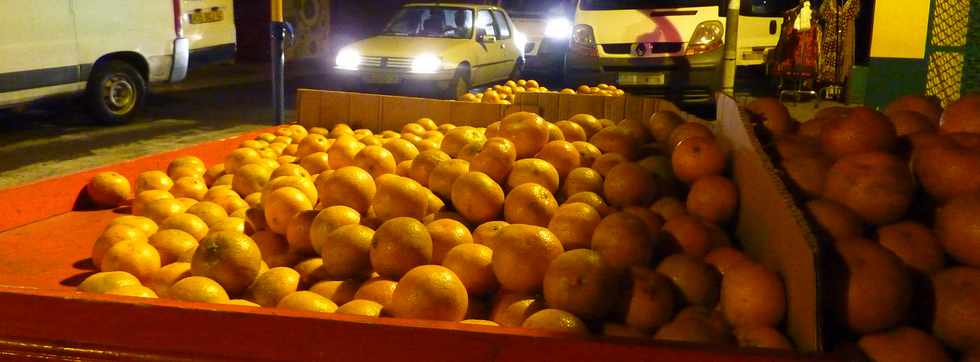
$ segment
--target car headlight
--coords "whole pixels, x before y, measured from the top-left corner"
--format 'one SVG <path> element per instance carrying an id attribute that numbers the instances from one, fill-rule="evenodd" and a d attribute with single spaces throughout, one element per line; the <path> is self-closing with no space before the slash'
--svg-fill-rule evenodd
<path id="1" fill-rule="evenodd" d="M 562 39 L 567 38 L 571 35 L 572 31 L 572 25 L 568 19 L 562 18 L 553 18 L 548 20 L 546 24 L 545 31 L 545 36 L 549 38 L 555 38 Z"/>
<path id="2" fill-rule="evenodd" d="M 700 23 L 695 29 L 685 51 L 685 55 L 695 55 L 709 52 L 722 47 L 724 43 L 724 28 L 721 22 L 712 20 Z"/>
<path id="3" fill-rule="evenodd" d="M 411 71 L 414 73 L 435 73 L 440 70 L 442 66 L 442 62 L 440 58 L 434 55 L 430 54 L 424 54 L 418 56 L 413 59 Z"/>
<path id="4" fill-rule="evenodd" d="M 336 66 L 338 69 L 353 70 L 357 70 L 361 64 L 362 58 L 359 52 L 355 50 L 348 49 L 344 49 L 339 52 L 336 58 Z"/>
<path id="5" fill-rule="evenodd" d="M 515 44 L 522 54 L 526 52 L 526 48 L 528 43 L 528 39 L 527 38 L 524 34 L 519 31 L 515 31 L 514 34 L 514 40 Z"/>

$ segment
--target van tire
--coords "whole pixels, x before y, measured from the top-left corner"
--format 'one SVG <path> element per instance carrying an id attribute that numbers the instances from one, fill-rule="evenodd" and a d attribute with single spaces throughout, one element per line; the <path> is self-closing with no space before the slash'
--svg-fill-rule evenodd
<path id="1" fill-rule="evenodd" d="M 118 124 L 130 121 L 144 106 L 148 92 L 145 78 L 134 66 L 122 61 L 113 60 L 97 64 L 92 71 L 88 82 L 84 100 L 88 109 L 95 118 L 101 122 L 109 124 Z"/>

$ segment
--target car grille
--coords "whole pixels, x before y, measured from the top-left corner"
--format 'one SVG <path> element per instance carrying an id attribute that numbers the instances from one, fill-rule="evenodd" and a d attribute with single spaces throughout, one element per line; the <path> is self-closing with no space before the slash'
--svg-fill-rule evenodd
<path id="1" fill-rule="evenodd" d="M 412 58 L 391 57 L 363 56 L 362 59 L 361 66 L 367 67 L 393 69 L 410 69 L 412 65 Z"/>
<path id="2" fill-rule="evenodd" d="M 602 44 L 604 52 L 608 54 L 631 54 L 635 44 L 633 43 L 610 43 L 608 44 Z M 653 43 L 652 50 L 648 53 L 673 53 L 678 52 L 682 49 L 683 43 L 679 42 L 661 42 L 659 43 Z"/>

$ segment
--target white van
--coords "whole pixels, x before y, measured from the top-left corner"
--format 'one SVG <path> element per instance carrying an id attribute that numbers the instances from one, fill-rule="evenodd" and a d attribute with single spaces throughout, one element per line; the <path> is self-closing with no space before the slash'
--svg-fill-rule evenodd
<path id="1" fill-rule="evenodd" d="M 149 82 L 177 82 L 184 78 L 189 67 L 201 63 L 230 59 L 234 56 L 236 42 L 232 0 L 0 0 L 0 22 L 4 29 L 0 33 L 0 108 L 9 108 L 47 96 L 83 92 L 86 104 L 96 118 L 109 122 L 126 121 L 145 103 Z"/>
<path id="2" fill-rule="evenodd" d="M 560 76 L 560 72 L 568 46 L 568 40 L 572 29 L 571 18 L 574 1 L 568 0 L 498 0 L 497 5 L 507 10 L 511 17 L 517 30 L 525 37 L 525 73 L 546 76 Z"/>

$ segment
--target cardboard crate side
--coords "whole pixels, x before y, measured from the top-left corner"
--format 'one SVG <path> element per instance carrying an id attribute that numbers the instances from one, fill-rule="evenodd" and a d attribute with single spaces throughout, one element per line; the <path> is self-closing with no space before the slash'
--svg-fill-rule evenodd
<path id="1" fill-rule="evenodd" d="M 364 128 L 375 130 L 379 130 L 381 123 L 381 110 L 382 108 L 380 96 L 372 94 L 350 93 L 349 118 L 345 122 L 349 123 L 353 129 Z"/>
<path id="2" fill-rule="evenodd" d="M 576 114 L 589 114 L 593 115 L 597 118 L 605 118 L 604 97 L 591 95 L 581 95 L 561 94 L 559 101 L 559 119 L 567 119 Z"/>
<path id="3" fill-rule="evenodd" d="M 451 115 L 452 123 L 458 126 L 465 126 L 484 127 L 501 119 L 503 115 L 502 105 L 494 104 L 459 102 L 451 102 Z"/>
<path id="4" fill-rule="evenodd" d="M 636 119 L 633 115 L 628 116 L 626 112 L 626 97 L 604 97 L 604 111 L 605 117 L 616 122 L 627 119 Z M 645 121 L 645 119 L 639 119 L 637 120 Z"/>
<path id="5" fill-rule="evenodd" d="M 350 106 L 351 98 L 349 94 L 334 92 L 321 92 L 320 101 L 320 115 L 319 126 L 330 130 L 336 125 L 342 123 L 349 123 L 350 117 Z"/>
<path id="6" fill-rule="evenodd" d="M 736 234 L 746 252 L 754 258 L 783 276 L 787 294 L 787 323 L 788 335 L 801 352 L 815 352 L 823 350 L 819 266 L 816 240 L 804 223 L 787 190 L 775 173 L 772 164 L 762 151 L 761 147 L 749 125 L 745 123 L 735 101 L 724 96 L 718 104 L 719 126 L 732 146 L 734 177 L 740 196 Z"/>
<path id="7" fill-rule="evenodd" d="M 318 91 L 307 89 L 298 89 L 296 101 L 297 103 L 297 122 L 307 128 L 319 126 L 320 118 L 320 96 Z"/>

